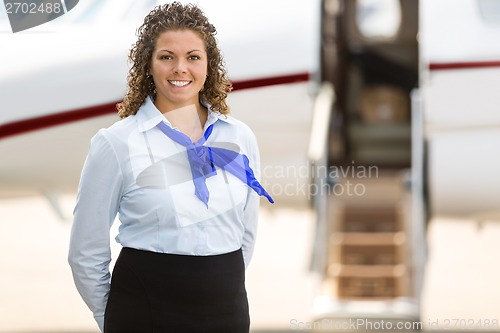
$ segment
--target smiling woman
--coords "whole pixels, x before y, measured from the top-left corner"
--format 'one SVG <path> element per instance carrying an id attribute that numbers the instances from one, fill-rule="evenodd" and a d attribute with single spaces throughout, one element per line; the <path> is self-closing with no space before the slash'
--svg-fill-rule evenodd
<path id="1" fill-rule="evenodd" d="M 209 22 L 205 16 L 200 17 L 193 13 L 178 12 L 171 8 L 170 18 L 166 20 L 161 17 L 158 11 L 153 10 L 145 19 L 144 23 L 139 29 L 139 38 L 130 52 L 129 59 L 132 64 L 129 74 L 128 84 L 129 89 L 122 103 L 118 104 L 119 113 L 122 118 L 135 114 L 147 96 L 157 96 L 158 82 L 155 72 L 161 68 L 165 70 L 167 65 L 158 65 L 157 62 L 173 62 L 175 66 L 181 65 L 185 62 L 179 62 L 180 57 L 191 62 L 202 62 L 205 67 L 204 79 L 198 78 L 200 100 L 211 105 L 213 111 L 223 114 L 230 112 L 226 102 L 227 93 L 232 89 L 223 61 L 222 55 L 215 38 L 217 32 L 214 26 Z M 180 75 L 179 68 L 170 68 L 171 72 L 176 69 L 177 73 L 175 77 L 170 76 L 169 79 L 179 81 Z M 185 37 L 190 37 L 185 41 L 181 38 Z M 196 52 L 199 54 L 187 54 L 191 52 Z M 205 62 L 201 56 L 205 56 Z M 187 68 L 181 68 L 182 72 Z"/>
<path id="2" fill-rule="evenodd" d="M 118 104 L 119 114 L 122 119 L 94 136 L 81 176 L 72 230 L 69 259 L 77 289 L 92 311 L 101 331 L 108 333 L 130 332 L 249 333 L 249 311 L 245 283 L 245 269 L 251 260 L 255 242 L 260 196 L 264 196 L 272 203 L 272 199 L 258 181 L 260 158 L 255 135 L 247 125 L 229 115 L 226 97 L 231 88 L 215 38 L 216 31 L 198 7 L 176 2 L 155 7 L 138 30 L 139 38 L 128 55 L 132 63 L 128 79 L 128 91 L 123 102 Z M 119 212 L 120 227 L 117 241 L 123 246 L 113 270 L 112 279 L 109 271 L 110 253 L 110 228 Z"/>
<path id="3" fill-rule="evenodd" d="M 151 62 L 150 76 L 152 76 L 156 89 L 156 94 L 155 105 L 164 114 L 175 109 L 189 105 L 194 105 L 197 110 L 202 109 L 200 123 L 206 122 L 206 108 L 200 106 L 198 93 L 203 89 L 207 75 L 207 57 L 203 40 L 194 32 L 190 30 L 164 31 L 158 38 Z"/>

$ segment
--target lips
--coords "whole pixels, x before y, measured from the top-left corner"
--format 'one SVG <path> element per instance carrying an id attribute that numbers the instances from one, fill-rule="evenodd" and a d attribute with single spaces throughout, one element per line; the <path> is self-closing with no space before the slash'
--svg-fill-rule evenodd
<path id="1" fill-rule="evenodd" d="M 176 87 L 182 87 L 186 86 L 191 83 L 191 81 L 177 80 L 168 80 L 168 82 L 172 85 Z"/>

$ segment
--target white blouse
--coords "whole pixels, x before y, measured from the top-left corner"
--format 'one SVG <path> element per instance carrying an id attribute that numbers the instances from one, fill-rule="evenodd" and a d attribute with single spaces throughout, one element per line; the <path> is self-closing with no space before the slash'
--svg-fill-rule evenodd
<path id="1" fill-rule="evenodd" d="M 99 327 L 103 329 L 104 313 L 110 286 L 109 264 L 111 260 L 110 241 L 110 229 L 117 215 L 121 224 L 116 241 L 123 246 L 155 252 L 203 256 L 227 253 L 242 248 L 246 267 L 252 256 L 256 232 L 260 197 L 249 186 L 228 172 L 217 168 L 217 174 L 205 180 L 210 195 L 207 207 L 196 195 L 185 147 L 171 140 L 156 125 L 162 121 L 171 125 L 148 97 L 135 116 L 130 116 L 105 129 L 101 129 L 92 139 L 90 149 L 82 171 L 75 210 L 70 242 L 69 259 L 77 289 L 93 313 Z M 256 138 L 248 126 L 232 117 L 209 111 L 204 130 L 213 123 L 213 130 L 205 145 L 236 148 L 248 157 L 255 176 L 259 179 L 259 153 Z"/>

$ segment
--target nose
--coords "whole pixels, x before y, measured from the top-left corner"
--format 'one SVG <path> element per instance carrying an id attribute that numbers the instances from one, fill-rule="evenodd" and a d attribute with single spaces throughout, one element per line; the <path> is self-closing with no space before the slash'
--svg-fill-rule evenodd
<path id="1" fill-rule="evenodd" d="M 186 66 L 187 64 L 185 60 L 183 59 L 177 59 L 177 60 L 174 65 L 173 69 L 174 73 L 178 74 L 181 73 L 185 73 L 186 71 Z"/>

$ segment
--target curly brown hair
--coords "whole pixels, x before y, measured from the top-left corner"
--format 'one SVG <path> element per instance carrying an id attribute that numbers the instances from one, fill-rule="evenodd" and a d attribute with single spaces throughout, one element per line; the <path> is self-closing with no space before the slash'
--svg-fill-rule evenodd
<path id="1" fill-rule="evenodd" d="M 207 77 L 203 88 L 200 92 L 200 99 L 212 106 L 210 110 L 224 114 L 229 113 L 229 108 L 226 102 L 227 93 L 232 90 L 232 85 L 228 78 L 221 52 L 217 44 L 215 27 L 210 23 L 200 8 L 191 4 L 183 5 L 178 2 L 156 6 L 145 18 L 143 23 L 137 30 L 138 39 L 129 52 L 128 58 L 132 65 L 128 74 L 128 90 L 124 97 L 123 102 L 117 104 L 118 113 L 121 119 L 136 114 L 146 97 L 156 95 L 156 90 L 152 76 L 148 74 L 150 68 L 152 56 L 159 34 L 169 30 L 184 30 L 188 29 L 198 34 L 204 42 L 208 59 L 208 66 Z"/>

